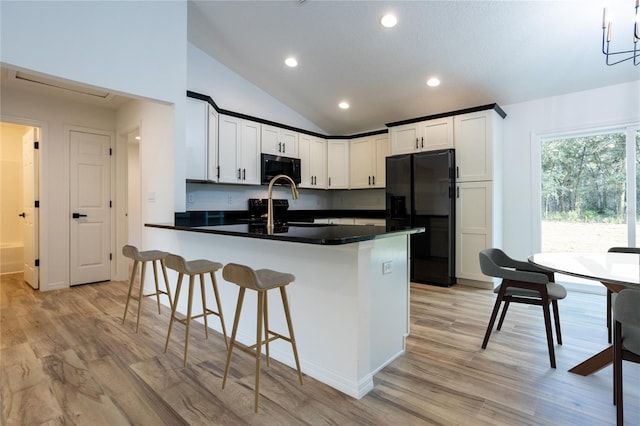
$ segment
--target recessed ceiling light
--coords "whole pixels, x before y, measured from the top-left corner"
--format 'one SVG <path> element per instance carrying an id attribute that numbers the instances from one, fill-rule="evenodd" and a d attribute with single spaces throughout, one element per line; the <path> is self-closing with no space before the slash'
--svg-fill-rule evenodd
<path id="1" fill-rule="evenodd" d="M 293 57 L 289 57 L 285 59 L 285 64 L 290 67 L 296 67 L 298 64 L 297 60 Z"/>
<path id="2" fill-rule="evenodd" d="M 343 109 L 347 109 L 351 106 L 345 101 L 341 101 L 343 102 L 340 102 L 338 106 L 339 106 L 339 108 Z"/>
<path id="3" fill-rule="evenodd" d="M 439 85 L 440 85 L 440 81 L 438 78 L 432 77 L 434 78 L 430 78 L 427 82 L 427 85 L 430 87 L 435 87 Z"/>
<path id="4" fill-rule="evenodd" d="M 391 28 L 395 26 L 397 23 L 397 18 L 392 14 L 388 14 L 383 16 L 380 20 L 380 22 L 383 26 L 387 28 Z"/>
<path id="5" fill-rule="evenodd" d="M 135 140 L 141 140 L 141 137 L 139 136 L 135 136 Z"/>

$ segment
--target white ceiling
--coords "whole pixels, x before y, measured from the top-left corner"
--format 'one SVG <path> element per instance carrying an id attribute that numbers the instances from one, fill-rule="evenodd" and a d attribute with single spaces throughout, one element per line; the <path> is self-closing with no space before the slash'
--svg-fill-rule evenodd
<path id="1" fill-rule="evenodd" d="M 315 0 L 256 1 L 219 1 L 189 0 L 189 41 L 332 135 L 347 135 L 383 128 L 385 123 L 492 103 L 503 105 L 600 87 L 640 79 L 640 69 L 629 62 L 607 67 L 601 49 L 603 0 L 547 1 L 328 1 Z M 619 4 L 611 48 L 633 49 L 631 20 L 635 0 L 608 0 L 612 4 Z M 391 30 L 379 26 L 380 16 L 392 11 L 398 16 L 398 25 Z M 296 69 L 288 69 L 282 61 L 289 55 L 295 55 L 300 63 Z M 437 88 L 427 88 L 425 82 L 431 76 L 438 76 L 443 83 Z M 345 99 L 352 105 L 348 111 L 338 110 L 337 103 Z"/>

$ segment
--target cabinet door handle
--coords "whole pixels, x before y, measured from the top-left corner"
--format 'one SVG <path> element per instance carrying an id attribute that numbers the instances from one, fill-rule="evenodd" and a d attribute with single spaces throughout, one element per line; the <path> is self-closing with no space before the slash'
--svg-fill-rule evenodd
<path id="1" fill-rule="evenodd" d="M 282 152 L 282 143 L 280 143 L 282 142 L 278 143 L 278 152 Z"/>
<path id="2" fill-rule="evenodd" d="M 329 177 L 328 180 L 328 186 L 331 186 L 331 177 Z"/>
<path id="3" fill-rule="evenodd" d="M 424 148 L 424 137 L 421 137 L 421 148 Z"/>
<path id="4" fill-rule="evenodd" d="M 315 176 L 313 176 L 313 185 L 316 185 L 317 183 L 317 177 Z"/>
<path id="5" fill-rule="evenodd" d="M 419 147 L 418 142 L 418 138 L 416 138 L 416 149 L 420 148 Z"/>
<path id="6" fill-rule="evenodd" d="M 375 185 L 375 176 L 372 176 L 372 184 Z"/>
<path id="7" fill-rule="evenodd" d="M 243 169 L 243 178 L 241 179 L 246 180 L 246 169 Z"/>
<path id="8" fill-rule="evenodd" d="M 217 166 L 217 177 L 219 180 L 220 176 L 220 166 Z"/>
<path id="9" fill-rule="evenodd" d="M 368 176 L 368 184 L 371 185 L 371 176 Z"/>
<path id="10" fill-rule="evenodd" d="M 459 178 L 459 168 L 460 167 L 456 166 L 456 178 Z"/>
<path id="11" fill-rule="evenodd" d="M 238 179 L 241 180 L 241 170 L 239 167 L 238 172 Z"/>
<path id="12" fill-rule="evenodd" d="M 287 144 L 283 142 L 282 145 L 282 152 L 284 155 L 287 151 Z"/>

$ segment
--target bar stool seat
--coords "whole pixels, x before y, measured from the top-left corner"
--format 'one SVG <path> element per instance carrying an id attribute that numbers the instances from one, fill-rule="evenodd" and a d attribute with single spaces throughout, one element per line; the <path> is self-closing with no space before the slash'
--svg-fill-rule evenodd
<path id="1" fill-rule="evenodd" d="M 228 341 L 217 284 L 215 273 L 224 266 L 220 263 L 202 259 L 187 261 L 181 256 L 173 254 L 169 254 L 165 260 L 167 267 L 178 272 L 178 276 L 175 299 L 172 308 L 171 317 L 164 350 L 166 353 L 174 321 L 178 321 L 186 326 L 184 357 L 184 366 L 186 367 L 191 320 L 204 317 L 205 335 L 208 340 L 208 325 L 207 316 L 212 315 L 219 317 L 226 347 L 228 348 Z M 176 314 L 178 302 L 184 275 L 189 275 L 189 287 L 187 309 L 187 313 L 185 318 L 177 318 Z M 206 294 L 204 284 L 204 274 L 210 274 L 210 275 L 217 306 L 217 311 L 208 308 L 206 304 Z M 194 315 L 192 313 L 194 285 L 196 274 L 199 278 L 201 291 L 202 313 Z"/>
<path id="2" fill-rule="evenodd" d="M 148 297 L 157 296 L 158 313 L 161 314 L 160 299 L 161 294 L 167 295 L 170 306 L 172 303 L 172 299 L 167 276 L 164 260 L 169 253 L 157 250 L 140 251 L 134 246 L 130 245 L 126 245 L 121 249 L 124 256 L 133 260 L 134 262 L 132 270 L 122 323 L 124 324 L 131 299 L 138 301 L 136 328 L 136 333 L 138 332 L 141 309 L 141 302 L 144 297 Z M 155 284 L 155 292 L 143 295 L 146 266 L 146 262 L 152 262 L 154 272 Z M 139 263 L 142 263 L 140 283 L 138 296 L 132 295 L 133 291 L 134 281 Z M 160 263 L 165 281 L 165 290 L 160 290 L 159 286 L 156 261 Z"/>
<path id="3" fill-rule="evenodd" d="M 230 365 L 233 348 L 237 346 L 243 351 L 254 353 L 256 362 L 254 407 L 256 412 L 258 411 L 260 366 L 263 343 L 266 349 L 267 366 L 269 366 L 269 342 L 279 339 L 283 339 L 291 344 L 297 369 L 300 384 L 302 384 L 302 376 L 289 308 L 285 287 L 295 280 L 295 276 L 289 273 L 284 273 L 266 269 L 254 270 L 248 266 L 231 263 L 225 266 L 223 270 L 223 278 L 227 281 L 240 285 L 231 339 L 229 346 L 222 386 L 224 390 Z M 257 304 L 257 323 L 256 342 L 253 346 L 243 347 L 236 343 L 236 335 L 241 313 L 242 306 L 246 289 L 258 291 Z M 279 287 L 289 333 L 288 337 L 270 330 L 268 324 L 268 312 L 267 291 Z"/>

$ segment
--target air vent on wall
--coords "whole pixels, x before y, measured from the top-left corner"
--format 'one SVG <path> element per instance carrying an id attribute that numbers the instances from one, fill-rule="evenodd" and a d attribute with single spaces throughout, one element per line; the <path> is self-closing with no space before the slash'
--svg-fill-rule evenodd
<path id="1" fill-rule="evenodd" d="M 110 99 L 113 95 L 109 92 L 103 90 L 95 89 L 70 83 L 67 83 L 37 75 L 30 74 L 20 71 L 16 71 L 13 77 L 17 80 L 30 83 L 37 84 L 83 95 L 85 95 L 106 100 Z"/>

